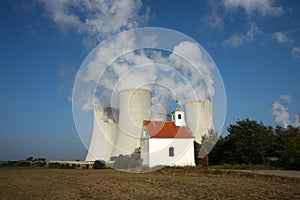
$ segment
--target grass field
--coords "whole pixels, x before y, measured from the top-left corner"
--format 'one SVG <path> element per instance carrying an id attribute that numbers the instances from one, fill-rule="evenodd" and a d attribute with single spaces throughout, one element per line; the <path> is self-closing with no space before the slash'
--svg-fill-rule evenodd
<path id="1" fill-rule="evenodd" d="M 173 169 L 167 168 L 154 172 L 148 173 L 136 174 L 121 172 L 111 169 L 100 170 L 58 169 L 7 169 L 0 169 L 0 199 L 141 199 L 145 200 L 150 199 L 300 199 L 300 178 L 288 178 L 272 176 L 265 176 L 232 172 L 225 173 L 220 171 L 216 171 L 208 173 L 194 169 Z"/>

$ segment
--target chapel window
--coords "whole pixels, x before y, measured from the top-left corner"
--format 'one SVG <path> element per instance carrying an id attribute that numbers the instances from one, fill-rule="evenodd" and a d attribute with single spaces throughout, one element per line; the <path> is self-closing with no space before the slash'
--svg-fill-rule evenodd
<path id="1" fill-rule="evenodd" d="M 174 147 L 170 147 L 169 150 L 169 157 L 174 157 Z"/>

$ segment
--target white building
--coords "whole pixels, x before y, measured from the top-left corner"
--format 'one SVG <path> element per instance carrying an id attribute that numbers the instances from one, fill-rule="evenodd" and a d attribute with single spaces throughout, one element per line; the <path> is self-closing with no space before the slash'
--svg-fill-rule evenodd
<path id="1" fill-rule="evenodd" d="M 192 133 L 185 125 L 184 112 L 177 107 L 172 114 L 173 121 L 156 121 L 144 120 L 141 138 L 141 156 L 143 165 L 151 167 L 159 165 L 176 166 L 195 166 L 194 153 L 194 143 L 193 145 L 194 138 Z"/>

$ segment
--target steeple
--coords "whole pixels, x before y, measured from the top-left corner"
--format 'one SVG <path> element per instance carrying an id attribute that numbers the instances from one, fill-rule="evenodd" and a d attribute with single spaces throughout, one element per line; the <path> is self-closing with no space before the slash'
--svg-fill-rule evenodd
<path id="1" fill-rule="evenodd" d="M 176 97 L 176 107 L 174 111 L 182 111 L 182 110 L 178 102 L 178 99 Z"/>
<path id="2" fill-rule="evenodd" d="M 172 113 L 172 121 L 174 121 L 175 125 L 178 126 L 186 126 L 184 112 L 181 108 L 178 102 L 177 96 L 176 98 L 176 107 L 174 111 Z"/>

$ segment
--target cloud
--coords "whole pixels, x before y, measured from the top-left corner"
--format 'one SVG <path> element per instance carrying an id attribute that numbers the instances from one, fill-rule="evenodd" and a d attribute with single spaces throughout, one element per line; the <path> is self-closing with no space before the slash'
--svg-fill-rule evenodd
<path id="1" fill-rule="evenodd" d="M 275 32 L 272 36 L 274 39 L 281 43 L 289 43 L 293 41 L 288 37 L 287 33 L 283 32 Z"/>
<path id="2" fill-rule="evenodd" d="M 125 30 L 137 27 L 137 26 L 148 18 L 148 11 L 142 14 L 140 13 L 143 4 L 141 0 L 129 0 L 125 1 L 121 0 L 105 0 L 101 1 L 79 0 L 63 0 L 57 1 L 47 0 L 37 1 L 37 2 L 42 4 L 46 11 L 47 15 L 61 30 L 65 32 L 70 30 L 74 30 L 78 33 L 90 38 L 94 38 L 98 41 L 111 35 L 119 32 Z"/>
<path id="3" fill-rule="evenodd" d="M 275 117 L 275 121 L 278 123 L 282 123 L 284 127 L 286 127 L 291 124 L 290 119 L 289 121 L 290 116 L 288 112 L 287 113 L 288 108 L 276 101 L 277 102 L 273 103 L 272 108 L 272 112 Z"/>
<path id="4" fill-rule="evenodd" d="M 69 65 L 61 65 L 60 68 L 59 72 L 58 72 L 61 82 L 58 86 L 58 92 L 60 93 L 65 92 L 69 93 L 70 92 L 73 85 L 73 81 L 76 75 L 76 68 Z"/>
<path id="5" fill-rule="evenodd" d="M 281 43 L 286 44 L 290 47 L 291 47 L 291 53 L 292 57 L 296 59 L 300 58 L 300 47 L 292 47 L 290 46 L 295 42 L 289 37 L 289 33 L 293 32 L 291 31 L 289 32 L 274 32 L 276 33 L 272 34 L 272 38 L 276 40 L 277 42 Z"/>
<path id="6" fill-rule="evenodd" d="M 141 41 L 137 41 L 136 35 L 128 33 L 109 41 L 103 40 L 110 36 L 122 31 L 138 27 L 148 19 L 149 11 L 144 7 L 141 0 L 107 0 L 99 1 L 77 0 L 63 0 L 57 1 L 45 0 L 37 1 L 36 3 L 42 5 L 46 12 L 46 16 L 63 32 L 74 31 L 84 37 L 84 43 L 93 45 L 96 42 L 103 41 L 100 48 L 93 51 L 93 59 L 84 61 L 85 68 L 77 73 L 78 84 L 83 83 L 84 87 L 76 87 L 83 91 L 82 96 L 78 97 L 83 111 L 91 111 L 95 105 L 102 106 L 110 106 L 111 102 L 112 92 L 121 90 L 126 88 L 141 87 L 149 87 L 149 85 L 143 86 L 146 83 L 151 83 L 160 84 L 167 87 L 170 91 L 167 97 L 160 93 L 159 87 L 154 87 L 150 88 L 155 95 L 153 99 L 165 106 L 169 100 L 173 98 L 174 92 L 183 99 L 196 93 L 202 97 L 209 97 L 214 94 L 214 82 L 210 71 L 214 64 L 208 62 L 200 47 L 192 42 L 183 42 L 174 46 L 173 52 L 166 55 L 159 51 L 139 50 L 130 52 L 132 49 L 136 49 L 138 42 L 149 48 L 156 45 L 156 36 L 143 36 Z M 91 82 L 97 84 L 96 93 L 96 98 L 94 99 L 93 91 L 84 91 Z M 221 17 L 210 18 L 215 26 L 222 26 L 222 21 Z M 65 71 L 61 69 L 60 73 L 61 77 L 65 77 Z M 197 72 L 194 66 L 198 67 L 201 72 Z M 189 59 L 191 63 L 189 63 L 184 59 Z M 63 89 L 65 85 L 60 86 Z M 121 52 L 126 54 L 120 55 Z"/>
<path id="7" fill-rule="evenodd" d="M 273 103 L 272 108 L 272 112 L 275 117 L 275 121 L 278 123 L 284 124 L 282 125 L 285 127 L 287 127 L 290 123 L 291 125 L 290 119 L 289 121 L 290 117 L 290 114 L 287 112 L 288 108 L 276 101 L 277 102 Z"/>
<path id="8" fill-rule="evenodd" d="M 224 47 L 225 46 L 230 46 L 237 47 L 243 44 L 246 40 L 245 35 L 240 33 L 237 33 L 233 35 L 228 39 L 223 42 Z"/>
<path id="9" fill-rule="evenodd" d="M 217 29 L 223 30 L 223 20 L 217 13 L 213 12 L 211 13 L 210 13 L 206 15 L 202 18 L 202 21 L 206 23 L 209 27 L 214 28 L 219 28 Z"/>
<path id="10" fill-rule="evenodd" d="M 279 99 L 286 101 L 284 102 L 291 103 L 292 101 L 292 97 L 289 95 L 281 95 Z"/>
<path id="11" fill-rule="evenodd" d="M 292 97 L 289 95 L 281 95 L 279 98 L 280 101 L 275 101 L 272 105 L 272 113 L 275 117 L 275 122 L 282 124 L 285 128 L 286 127 L 290 125 L 295 126 L 295 127 L 300 126 L 300 124 L 298 120 L 298 115 L 293 115 L 288 112 L 288 108 L 285 104 L 284 106 L 285 103 L 291 104 L 292 102 Z"/>
<path id="12" fill-rule="evenodd" d="M 240 46 L 245 43 L 248 42 L 253 41 L 255 37 L 261 33 L 263 32 L 258 28 L 256 23 L 252 22 L 249 22 L 249 30 L 245 33 L 236 33 L 231 36 L 226 40 L 223 42 L 223 46 L 229 46 L 236 47 Z"/>
<path id="13" fill-rule="evenodd" d="M 173 51 L 173 55 L 172 53 L 169 58 L 170 60 L 177 68 L 183 75 L 190 78 L 189 80 L 194 88 L 197 86 L 201 85 L 199 78 L 199 74 L 195 71 L 188 65 L 192 64 L 195 67 L 200 70 L 202 80 L 205 80 L 205 84 L 210 94 L 206 94 L 206 97 L 211 96 L 213 96 L 215 92 L 214 87 L 214 83 L 211 71 L 214 67 L 214 65 L 213 64 L 209 62 L 201 48 L 196 44 L 192 42 L 189 42 L 185 41 L 187 42 L 182 42 L 178 45 L 174 47 Z M 183 58 L 188 61 L 191 63 L 184 62 Z M 181 58 L 176 55 L 180 55 L 182 58 Z"/>
<path id="14" fill-rule="evenodd" d="M 208 8 L 209 12 L 205 15 L 204 16 L 201 20 L 203 22 L 208 26 L 212 28 L 217 28 L 221 30 L 223 30 L 223 28 L 224 24 L 223 19 L 218 13 L 219 2 L 212 0 L 208 1 L 207 0 L 208 6 Z"/>
<path id="15" fill-rule="evenodd" d="M 40 6 L 44 8 L 44 15 L 48 18 L 65 34 L 69 32 L 75 32 L 83 37 L 83 44 L 89 48 L 102 41 L 119 32 L 137 27 L 144 23 L 148 20 L 149 9 L 144 6 L 141 0 L 90 0 L 35 0 L 33 6 Z M 90 62 L 87 71 L 88 74 L 84 74 L 85 81 L 97 81 L 99 74 L 101 74 L 105 68 L 99 67 L 111 62 L 116 53 L 114 51 L 115 47 L 111 45 L 111 48 L 102 48 L 98 53 L 103 55 L 96 57 L 100 59 Z M 72 88 L 67 80 L 68 78 L 74 81 L 73 76 L 66 75 L 66 69 L 59 70 L 60 77 L 65 80 L 58 86 L 59 92 L 63 91 L 67 88 Z M 123 49 L 130 48 L 129 44 L 133 46 L 134 42 L 129 40 L 132 38 L 122 38 L 116 46 Z M 93 105 L 87 97 L 82 100 L 85 102 L 83 110 L 89 111 Z M 83 77 L 83 73 L 76 76 Z"/>
<path id="16" fill-rule="evenodd" d="M 278 6 L 275 5 L 273 0 L 223 0 L 223 3 L 226 10 L 230 10 L 243 9 L 249 15 L 251 14 L 258 13 L 264 16 L 268 15 L 275 16 L 279 16 L 283 14 L 284 13 L 284 9 L 282 7 Z"/>
<path id="17" fill-rule="evenodd" d="M 292 50 L 292 56 L 295 58 L 300 58 L 300 47 L 293 47 Z"/>

